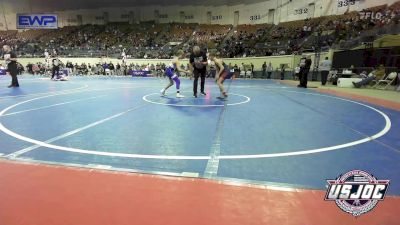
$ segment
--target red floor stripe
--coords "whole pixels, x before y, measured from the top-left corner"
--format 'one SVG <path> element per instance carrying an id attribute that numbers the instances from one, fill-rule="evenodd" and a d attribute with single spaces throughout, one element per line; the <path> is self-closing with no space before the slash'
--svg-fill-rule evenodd
<path id="1" fill-rule="evenodd" d="M 59 225 L 130 225 L 134 224 L 159 225 L 173 224 L 180 225 L 190 224 L 227 225 L 267 224 L 272 225 L 333 225 L 344 224 L 348 225 L 357 224 L 370 225 L 375 224 L 395 225 L 399 224 L 398 217 L 400 210 L 400 197 L 388 197 L 371 212 L 356 219 L 340 210 L 334 203 L 324 201 L 324 191 L 304 191 L 288 192 L 265 189 L 220 184 L 216 181 L 198 179 L 165 177 L 148 175 L 101 171 L 19 163 L 7 161 L 0 161 L 0 225 L 40 225 L 44 224 Z"/>
<path id="2" fill-rule="evenodd" d="M 343 91 L 338 90 L 324 89 L 319 88 L 315 89 L 312 89 L 317 91 L 318 92 L 328 94 L 335 95 L 339 97 L 342 97 L 363 102 L 373 104 L 375 105 L 384 107 L 395 110 L 400 111 L 400 103 L 388 100 L 372 97 L 362 95 L 347 93 Z M 292 86 L 297 86 L 298 82 L 292 81 L 288 81 L 282 80 L 284 81 L 278 81 L 281 83 Z"/>
<path id="3" fill-rule="evenodd" d="M 324 89 L 317 89 L 317 91 L 323 93 L 330 94 L 351 99 L 361 101 L 372 104 L 384 107 L 395 110 L 400 111 L 400 103 L 383 99 L 381 99 L 373 97 L 365 96 L 354 94 L 347 93 L 334 90 Z"/>

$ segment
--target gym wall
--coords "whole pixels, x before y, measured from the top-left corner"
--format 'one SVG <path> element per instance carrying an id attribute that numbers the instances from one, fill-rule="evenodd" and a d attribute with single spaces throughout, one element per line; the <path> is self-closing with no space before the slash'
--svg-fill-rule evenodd
<path id="1" fill-rule="evenodd" d="M 348 2 L 351 0 L 268 0 L 257 3 L 234 5 L 206 6 L 199 5 L 191 6 L 181 6 L 177 5 L 165 6 L 158 5 L 150 6 L 114 8 L 81 9 L 61 11 L 49 11 L 50 6 L 44 6 L 42 11 L 40 5 L 31 5 L 29 0 L 3 0 L 1 5 L 0 26 L 0 30 L 11 30 L 16 29 L 16 13 L 26 13 L 55 12 L 59 14 L 59 26 L 68 26 L 79 25 L 78 16 L 82 16 L 82 24 L 104 24 L 104 15 L 107 14 L 109 22 L 124 22 L 157 21 L 161 23 L 179 22 L 207 24 L 233 24 L 237 21 L 238 24 L 245 24 L 276 23 L 328 15 L 344 14 L 347 11 L 360 10 L 371 7 L 386 4 L 390 5 L 399 0 L 356 0 L 354 5 Z M 235 19 L 235 12 L 238 12 L 238 18 Z"/>

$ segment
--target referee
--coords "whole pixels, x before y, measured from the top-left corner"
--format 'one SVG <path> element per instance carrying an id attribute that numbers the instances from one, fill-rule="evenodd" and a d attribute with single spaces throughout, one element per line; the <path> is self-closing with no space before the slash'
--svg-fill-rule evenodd
<path id="1" fill-rule="evenodd" d="M 190 56 L 190 67 L 193 72 L 194 77 L 194 81 L 193 88 L 194 97 L 197 98 L 198 81 L 199 75 L 201 78 L 201 94 L 203 95 L 207 95 L 204 91 L 205 80 L 206 74 L 206 67 L 208 63 L 206 53 L 202 51 L 201 51 L 199 46 L 195 46 L 194 45 L 192 54 Z"/>
<path id="2" fill-rule="evenodd" d="M 56 76 L 56 79 L 58 79 L 60 74 L 60 65 L 59 67 L 60 62 L 57 56 L 58 55 L 54 55 L 52 61 L 52 75 L 51 79 L 53 80 L 55 76 Z M 56 75 L 57 74 L 57 77 Z"/>
<path id="3" fill-rule="evenodd" d="M 8 86 L 8 88 L 15 87 L 19 87 L 19 85 L 17 77 L 18 72 L 17 57 L 15 52 L 11 50 L 10 46 L 6 45 L 4 45 L 3 48 L 4 56 L 3 56 L 5 61 L 7 65 L 7 72 L 11 75 L 12 79 L 11 85 Z"/>
<path id="4" fill-rule="evenodd" d="M 308 76 L 308 74 L 310 70 L 312 62 L 311 58 L 312 57 L 308 55 L 308 56 L 303 55 L 300 61 L 300 72 L 299 77 L 300 83 L 297 87 L 303 88 L 307 88 Z"/>

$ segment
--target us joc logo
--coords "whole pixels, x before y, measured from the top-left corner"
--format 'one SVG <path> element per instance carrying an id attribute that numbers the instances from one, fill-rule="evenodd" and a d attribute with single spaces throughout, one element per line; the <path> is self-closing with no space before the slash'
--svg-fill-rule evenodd
<path id="1" fill-rule="evenodd" d="M 325 198 L 326 201 L 334 201 L 340 209 L 357 217 L 372 210 L 378 203 L 380 201 L 384 200 L 389 184 L 390 180 L 378 180 L 373 175 L 361 170 L 353 170 L 339 176 L 339 177 L 334 180 L 327 180 L 328 184 L 329 184 Z"/>

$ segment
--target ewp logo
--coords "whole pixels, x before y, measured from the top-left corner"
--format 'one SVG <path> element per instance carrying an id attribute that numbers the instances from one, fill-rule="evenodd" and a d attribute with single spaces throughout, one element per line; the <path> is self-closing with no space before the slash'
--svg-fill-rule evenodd
<path id="1" fill-rule="evenodd" d="M 56 14 L 21 14 L 17 15 L 17 28 L 20 29 L 57 29 L 58 27 L 58 19 Z"/>

